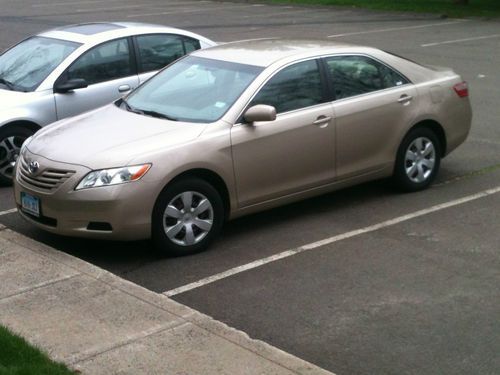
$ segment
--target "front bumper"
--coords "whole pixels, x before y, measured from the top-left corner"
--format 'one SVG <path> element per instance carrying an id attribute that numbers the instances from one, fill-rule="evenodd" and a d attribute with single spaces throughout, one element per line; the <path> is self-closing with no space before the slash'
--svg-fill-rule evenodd
<path id="1" fill-rule="evenodd" d="M 70 170 L 74 172 L 55 189 L 50 191 L 36 186 L 21 178 L 18 164 L 14 181 L 15 200 L 18 210 L 22 217 L 38 227 L 50 232 L 63 235 L 89 238 L 122 240 L 136 240 L 149 238 L 151 233 L 151 216 L 156 196 L 149 191 L 149 184 L 142 180 L 135 182 L 111 186 L 86 189 L 75 191 L 74 189 L 79 182 L 90 170 L 84 166 L 55 162 L 25 151 L 22 158 L 26 160 L 36 159 L 40 165 L 40 173 L 48 169 Z M 22 192 L 38 198 L 40 203 L 40 217 L 36 217 L 21 210 L 21 196 Z"/>

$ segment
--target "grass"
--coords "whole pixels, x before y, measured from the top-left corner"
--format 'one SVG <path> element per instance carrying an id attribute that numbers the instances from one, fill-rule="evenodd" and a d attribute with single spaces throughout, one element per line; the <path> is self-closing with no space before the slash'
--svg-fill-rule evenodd
<path id="1" fill-rule="evenodd" d="M 355 7 L 380 10 L 393 11 L 403 11 L 416 12 L 435 13 L 452 17 L 462 17 L 475 16 L 491 18 L 500 17 L 500 0 L 469 0 L 469 5 L 464 5 L 454 4 L 452 0 L 270 0 L 274 3 L 280 3 L 312 5 L 329 5 Z"/>
<path id="2" fill-rule="evenodd" d="M 69 370 L 66 366 L 52 361 L 43 353 L 29 344 L 22 338 L 13 334 L 5 328 L 0 325 L 0 375 L 74 375 L 75 373 Z"/>

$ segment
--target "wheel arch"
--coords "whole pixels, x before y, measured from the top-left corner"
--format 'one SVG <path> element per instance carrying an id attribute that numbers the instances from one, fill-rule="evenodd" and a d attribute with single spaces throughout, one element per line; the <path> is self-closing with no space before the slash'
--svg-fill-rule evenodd
<path id="1" fill-rule="evenodd" d="M 223 202 L 224 208 L 224 218 L 227 219 L 230 213 L 231 205 L 229 190 L 226 183 L 222 177 L 218 174 L 210 169 L 202 168 L 195 168 L 193 169 L 187 170 L 179 174 L 169 181 L 164 188 L 175 182 L 185 178 L 194 177 L 199 178 L 211 184 L 219 193 Z"/>
<path id="2" fill-rule="evenodd" d="M 18 126 L 24 127 L 30 130 L 34 133 L 40 129 L 41 129 L 41 126 L 36 123 L 32 121 L 26 120 L 13 120 L 15 121 L 8 122 L 0 126 L 0 130 L 3 130 Z"/>
<path id="3" fill-rule="evenodd" d="M 435 133 L 439 141 L 440 151 L 441 157 L 445 157 L 447 150 L 447 143 L 446 134 L 443 127 L 440 123 L 435 120 L 430 119 L 426 119 L 418 122 L 411 127 L 406 133 L 403 138 L 404 139 L 408 133 L 417 128 L 427 128 Z"/>

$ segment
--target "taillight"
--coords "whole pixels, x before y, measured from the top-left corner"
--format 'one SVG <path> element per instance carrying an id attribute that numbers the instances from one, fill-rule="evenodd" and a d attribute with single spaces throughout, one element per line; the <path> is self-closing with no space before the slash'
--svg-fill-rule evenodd
<path id="1" fill-rule="evenodd" d="M 468 97 L 469 93 L 468 89 L 468 85 L 465 81 L 454 85 L 453 88 L 459 97 Z"/>

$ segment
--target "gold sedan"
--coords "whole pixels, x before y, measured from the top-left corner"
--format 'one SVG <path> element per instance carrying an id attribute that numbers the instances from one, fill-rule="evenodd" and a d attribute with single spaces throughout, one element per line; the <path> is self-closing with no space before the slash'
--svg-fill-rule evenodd
<path id="1" fill-rule="evenodd" d="M 464 142 L 471 126 L 471 110 L 466 83 L 450 69 L 424 66 L 377 49 L 322 41 L 270 40 L 231 43 L 195 52 L 173 63 L 123 99 L 97 110 L 47 126 L 24 144 L 16 169 L 15 194 L 20 215 L 45 230 L 65 235 L 122 240 L 152 238 L 159 249 L 170 255 L 183 255 L 203 250 L 216 238 L 226 220 L 370 180 L 392 176 L 397 185 L 408 192 L 427 188 L 435 178 L 442 158 Z"/>

